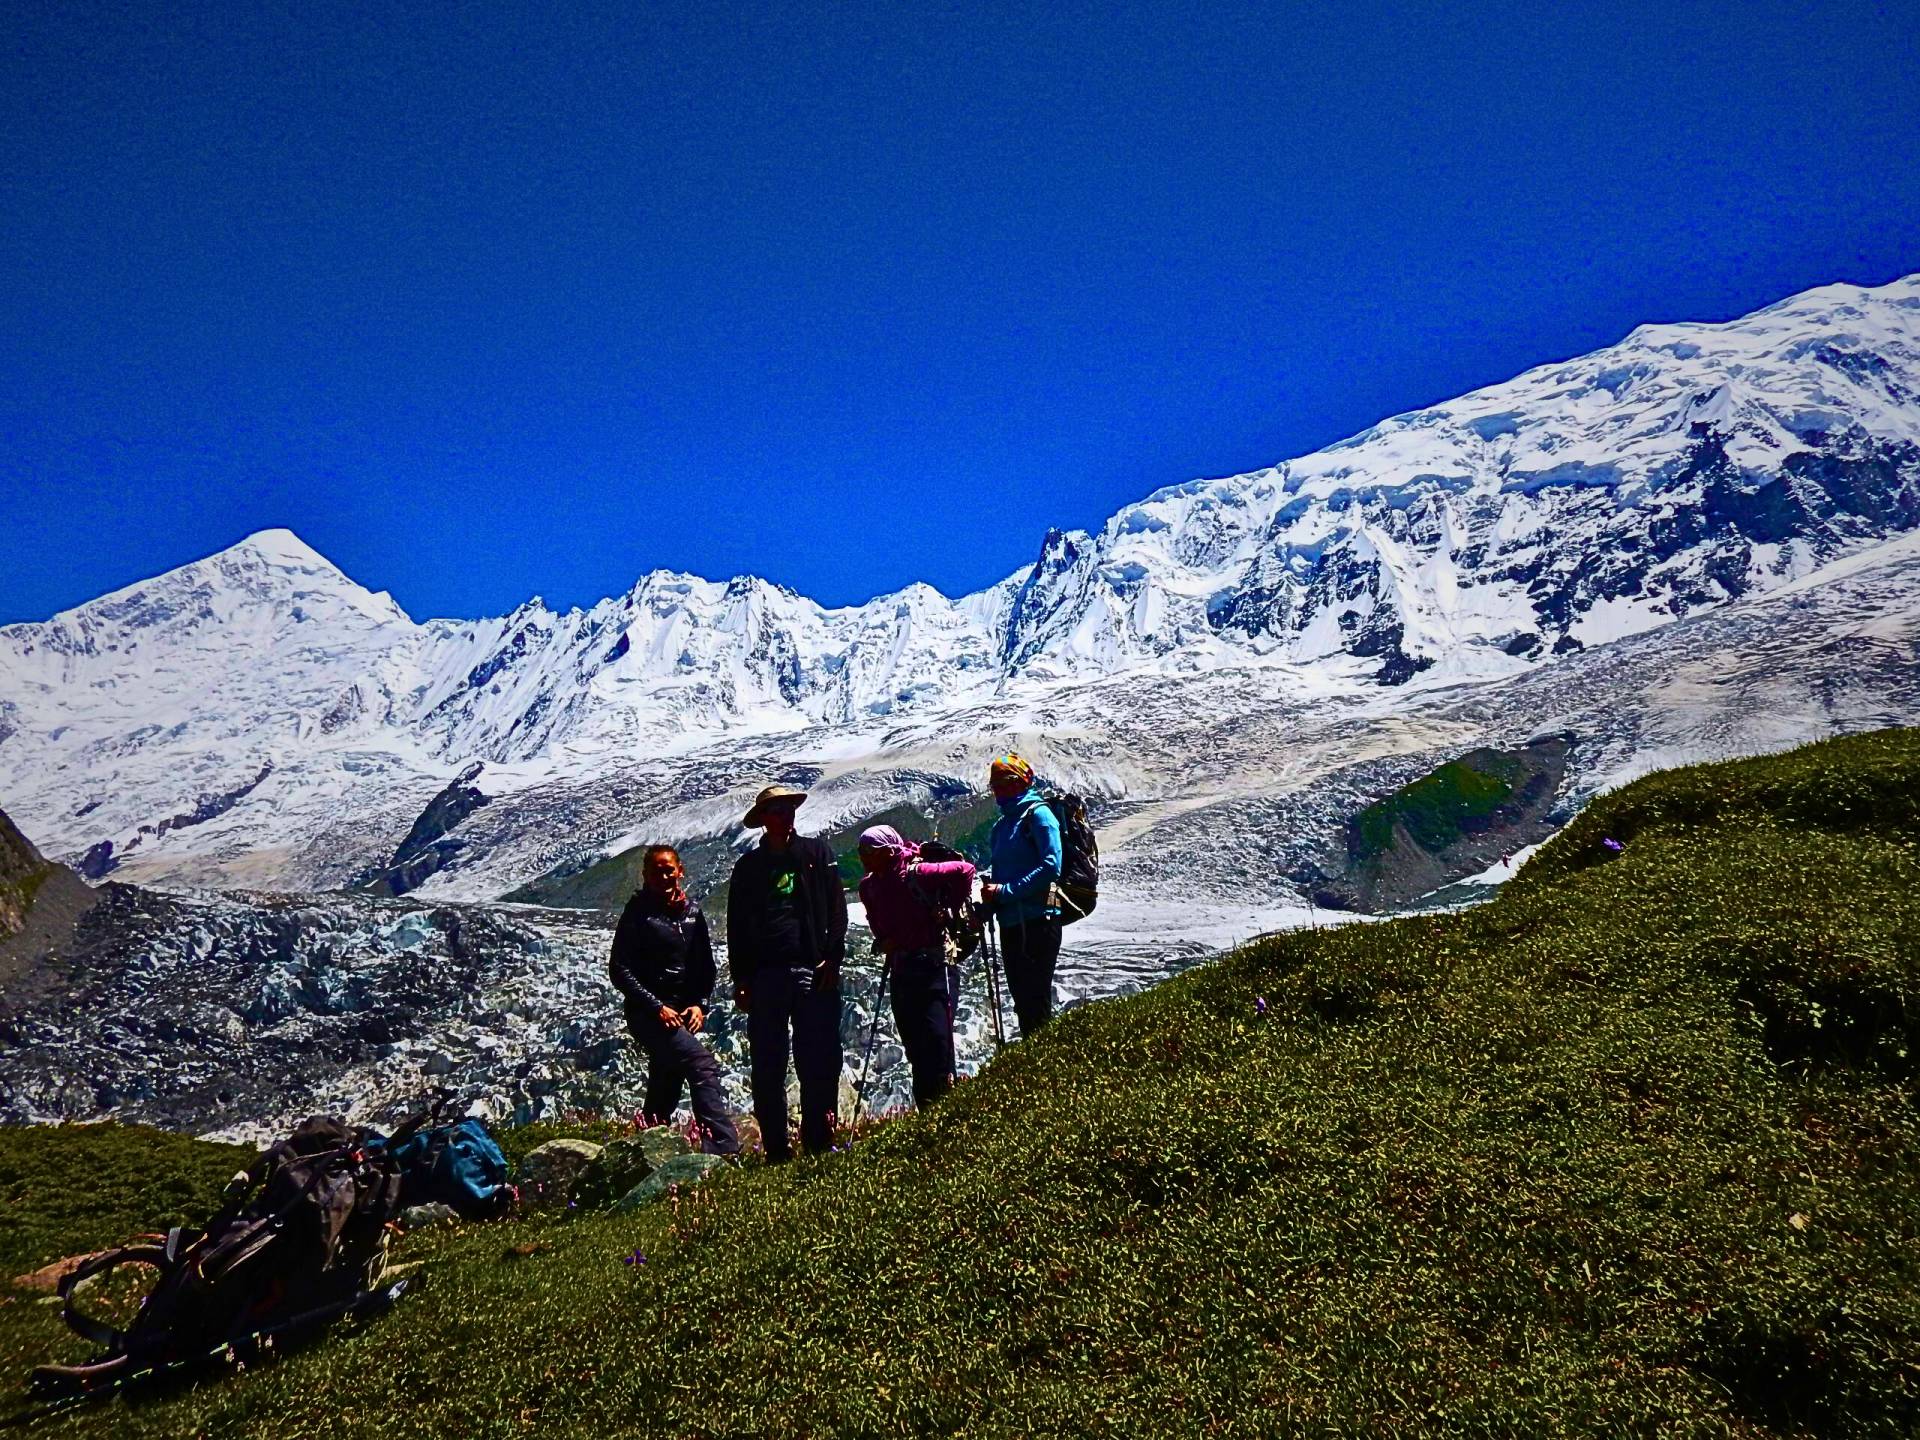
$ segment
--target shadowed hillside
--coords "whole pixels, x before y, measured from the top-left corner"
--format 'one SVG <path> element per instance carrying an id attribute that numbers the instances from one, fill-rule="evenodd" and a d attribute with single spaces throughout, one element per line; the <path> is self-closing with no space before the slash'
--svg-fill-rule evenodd
<path id="1" fill-rule="evenodd" d="M 74 921 L 94 903 L 95 895 L 81 879 L 66 867 L 47 861 L 4 813 L 0 810 L 0 1016 L 5 1014 L 8 999 L 17 1001 L 41 981 L 39 961 L 42 954 L 71 931 Z"/>

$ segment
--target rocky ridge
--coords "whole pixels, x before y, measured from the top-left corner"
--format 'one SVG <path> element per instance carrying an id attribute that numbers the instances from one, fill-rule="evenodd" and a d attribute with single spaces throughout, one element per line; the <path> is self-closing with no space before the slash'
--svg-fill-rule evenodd
<path id="1" fill-rule="evenodd" d="M 96 896 L 72 871 L 46 860 L 4 812 L 0 810 L 0 995 L 24 992 L 38 983 L 39 959 L 46 949 L 66 938 L 76 921 L 93 905 Z"/>

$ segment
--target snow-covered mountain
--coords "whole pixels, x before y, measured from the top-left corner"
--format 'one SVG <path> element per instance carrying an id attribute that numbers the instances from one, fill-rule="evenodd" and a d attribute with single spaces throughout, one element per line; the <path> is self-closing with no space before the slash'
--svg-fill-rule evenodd
<path id="1" fill-rule="evenodd" d="M 1842 557 L 1920 527 L 1920 274 L 1874 289 L 1830 285 L 1729 323 L 1646 326 L 1616 346 L 1384 423 L 1326 450 L 1248 475 L 1169 487 L 1116 514 L 1098 534 L 1050 531 L 1033 566 L 978 594 L 953 601 L 922 585 L 836 610 L 752 577 L 719 583 L 659 570 L 591 609 L 557 614 L 537 600 L 495 620 L 416 622 L 283 530 L 254 535 L 232 549 L 37 623 L 0 627 L 0 798 L 51 852 L 102 873 L 296 888 L 332 885 L 387 862 L 433 800 L 463 773 L 487 796 L 539 798 L 472 812 L 489 835 L 535 812 L 550 835 L 522 835 L 480 870 L 503 889 L 553 865 L 563 834 L 593 846 L 671 811 L 674 837 L 723 831 L 742 791 L 804 746 L 820 778 L 891 745 L 891 771 L 968 776 L 987 747 L 1019 733 L 1088 785 L 1124 799 L 1152 790 L 1132 759 L 1071 696 L 1172 685 L 1208 721 L 1231 722 L 1235 707 L 1322 698 L 1340 707 L 1400 706 L 1433 687 L 1520 678 L 1594 647 L 1801 580 Z M 887 788 L 848 789 L 849 809 Z"/>
<path id="2" fill-rule="evenodd" d="M 1032 673 L 1100 674 L 1148 657 L 1246 649 L 1312 664 L 1364 658 L 1355 668 L 1391 684 L 1435 665 L 1451 675 L 1499 674 L 1568 650 L 1648 629 L 1704 606 L 1781 584 L 1851 548 L 1920 526 L 1920 274 L 1877 289 L 1824 286 L 1730 323 L 1645 326 L 1614 347 L 1382 423 L 1320 452 L 1257 473 L 1166 488 L 1113 517 L 1099 535 L 1050 533 L 1036 568 L 1017 593 L 1002 652 L 1010 666 Z"/>

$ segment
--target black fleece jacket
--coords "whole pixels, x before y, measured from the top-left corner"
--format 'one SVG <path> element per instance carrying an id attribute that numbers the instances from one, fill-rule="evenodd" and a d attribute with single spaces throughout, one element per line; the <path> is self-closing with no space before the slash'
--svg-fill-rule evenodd
<path id="1" fill-rule="evenodd" d="M 709 1003 L 716 978 L 716 966 L 707 920 L 697 903 L 689 899 L 685 911 L 676 917 L 653 892 L 643 889 L 630 897 L 616 929 L 609 960 L 610 979 L 630 1006 L 654 1014 L 664 1005 L 677 1009 Z"/>
<path id="2" fill-rule="evenodd" d="M 832 848 L 819 838 L 796 835 L 791 842 L 791 855 L 796 867 L 795 889 L 801 920 L 801 938 L 810 964 L 843 963 L 848 916 L 845 890 Z M 763 841 L 740 857 L 732 872 L 728 901 L 728 943 L 730 979 L 735 986 L 750 986 L 755 972 L 769 958 L 765 953 L 770 903 L 773 854 Z"/>

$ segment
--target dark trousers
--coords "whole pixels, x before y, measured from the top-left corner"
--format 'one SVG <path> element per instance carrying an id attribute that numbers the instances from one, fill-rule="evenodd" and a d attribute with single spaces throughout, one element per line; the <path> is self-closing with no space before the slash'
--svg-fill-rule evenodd
<path id="1" fill-rule="evenodd" d="M 893 1014 L 898 1034 L 910 1065 L 915 1105 L 923 1109 L 952 1089 L 955 1066 L 953 1019 L 958 997 L 958 971 L 946 964 L 943 952 L 931 949 L 899 956 L 889 962 Z"/>
<path id="2" fill-rule="evenodd" d="M 1062 941 L 1063 928 L 1059 920 L 1037 919 L 999 923 L 998 932 L 1007 983 L 1023 1037 L 1029 1036 L 1049 1021 L 1052 1015 L 1052 985 Z"/>
<path id="3" fill-rule="evenodd" d="M 691 1104 L 701 1139 L 701 1148 L 711 1154 L 734 1154 L 740 1147 L 737 1131 L 725 1108 L 718 1060 L 685 1028 L 665 1026 L 656 1015 L 629 1007 L 625 1013 L 630 1031 L 648 1057 L 648 1073 L 642 1109 L 648 1124 L 666 1124 L 678 1107 L 683 1087 L 691 1088 Z"/>
<path id="4" fill-rule="evenodd" d="M 778 1162 L 791 1158 L 786 1082 L 790 1054 L 799 1081 L 801 1110 L 800 1135 L 803 1149 L 814 1154 L 830 1148 L 834 1131 L 843 1059 L 841 1032 L 842 998 L 839 991 L 818 992 L 812 970 L 768 967 L 753 974 L 748 1015 L 753 1103 L 767 1159 Z"/>

